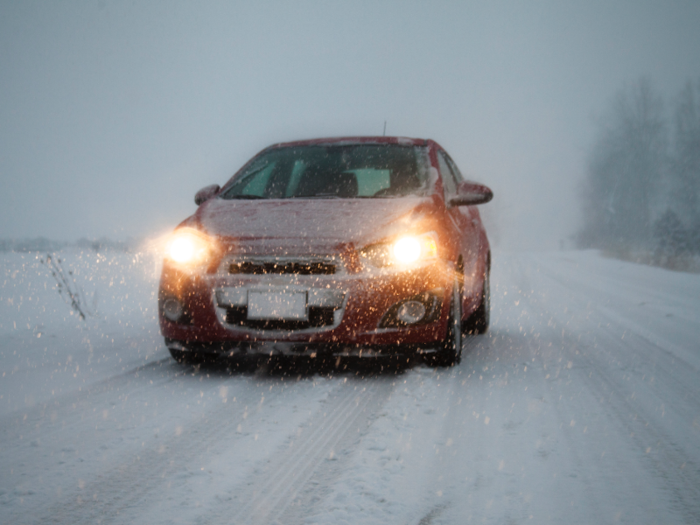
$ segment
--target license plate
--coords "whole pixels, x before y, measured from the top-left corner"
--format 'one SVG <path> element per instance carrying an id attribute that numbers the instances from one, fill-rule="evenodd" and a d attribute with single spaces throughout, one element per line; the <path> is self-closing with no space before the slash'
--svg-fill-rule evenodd
<path id="1" fill-rule="evenodd" d="M 308 319 L 307 306 L 307 296 L 306 292 L 286 291 L 276 291 L 272 292 L 258 291 L 248 291 L 248 299 L 247 318 L 253 320 L 299 320 L 303 321 Z"/>

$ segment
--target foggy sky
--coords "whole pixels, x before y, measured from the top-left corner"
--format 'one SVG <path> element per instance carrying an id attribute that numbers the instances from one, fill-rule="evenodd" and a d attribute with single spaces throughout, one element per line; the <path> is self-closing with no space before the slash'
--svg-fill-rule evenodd
<path id="1" fill-rule="evenodd" d="M 388 135 L 433 138 L 448 150 L 465 175 L 493 187 L 495 200 L 483 207 L 493 244 L 505 249 L 553 249 L 577 229 L 579 216 L 576 194 L 585 171 L 586 153 L 594 138 L 595 120 L 618 89 L 645 74 L 670 103 L 688 79 L 700 79 L 700 1 L 462 2 L 355 1 L 351 2 L 296 1 L 292 2 L 62 1 L 0 1 L 0 238 L 44 237 L 59 240 L 106 236 L 117 238 L 155 236 L 167 231 L 195 210 L 193 193 L 209 183 L 223 183 L 252 155 L 273 142 L 326 136 L 381 135 L 386 120 Z"/>

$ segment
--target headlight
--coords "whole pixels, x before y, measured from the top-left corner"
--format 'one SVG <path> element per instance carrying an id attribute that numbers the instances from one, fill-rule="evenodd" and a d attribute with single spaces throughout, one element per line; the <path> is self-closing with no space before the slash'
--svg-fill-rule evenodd
<path id="1" fill-rule="evenodd" d="M 429 232 L 421 235 L 414 235 L 404 236 L 391 243 L 384 243 L 371 246 L 361 251 L 362 257 L 374 266 L 378 267 L 401 266 L 405 266 L 437 258 L 437 234 L 434 232 Z"/>
<path id="2" fill-rule="evenodd" d="M 179 264 L 193 266 L 205 262 L 210 254 L 212 246 L 208 238 L 203 234 L 195 229 L 187 228 L 182 228 L 174 232 L 167 245 L 166 254 L 173 261 Z"/>

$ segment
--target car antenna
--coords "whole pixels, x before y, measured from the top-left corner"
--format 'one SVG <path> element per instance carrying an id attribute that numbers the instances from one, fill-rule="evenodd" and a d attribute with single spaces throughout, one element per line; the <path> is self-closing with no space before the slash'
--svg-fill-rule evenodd
<path id="1" fill-rule="evenodd" d="M 386 121 L 385 119 L 384 124 L 383 136 L 386 136 Z"/>

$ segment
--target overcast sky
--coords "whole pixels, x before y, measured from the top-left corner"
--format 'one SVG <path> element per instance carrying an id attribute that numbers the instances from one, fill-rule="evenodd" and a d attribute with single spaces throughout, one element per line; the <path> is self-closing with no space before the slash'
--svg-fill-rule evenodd
<path id="1" fill-rule="evenodd" d="M 495 200 L 483 207 L 493 242 L 502 249 L 554 249 L 577 229 L 579 217 L 576 193 L 585 172 L 586 155 L 595 134 L 595 119 L 622 85 L 647 75 L 669 104 L 688 79 L 700 79 L 700 1 L 510 1 L 504 2 L 314 1 L 272 2 L 196 1 L 0 1 L 0 238 L 44 237 L 59 240 L 106 236 L 117 239 L 153 236 L 166 232 L 195 210 L 193 194 L 204 185 L 224 182 L 252 155 L 273 142 L 327 136 L 381 134 L 386 120 L 388 135 L 433 138 L 446 148 L 466 175 L 494 188 Z"/>

